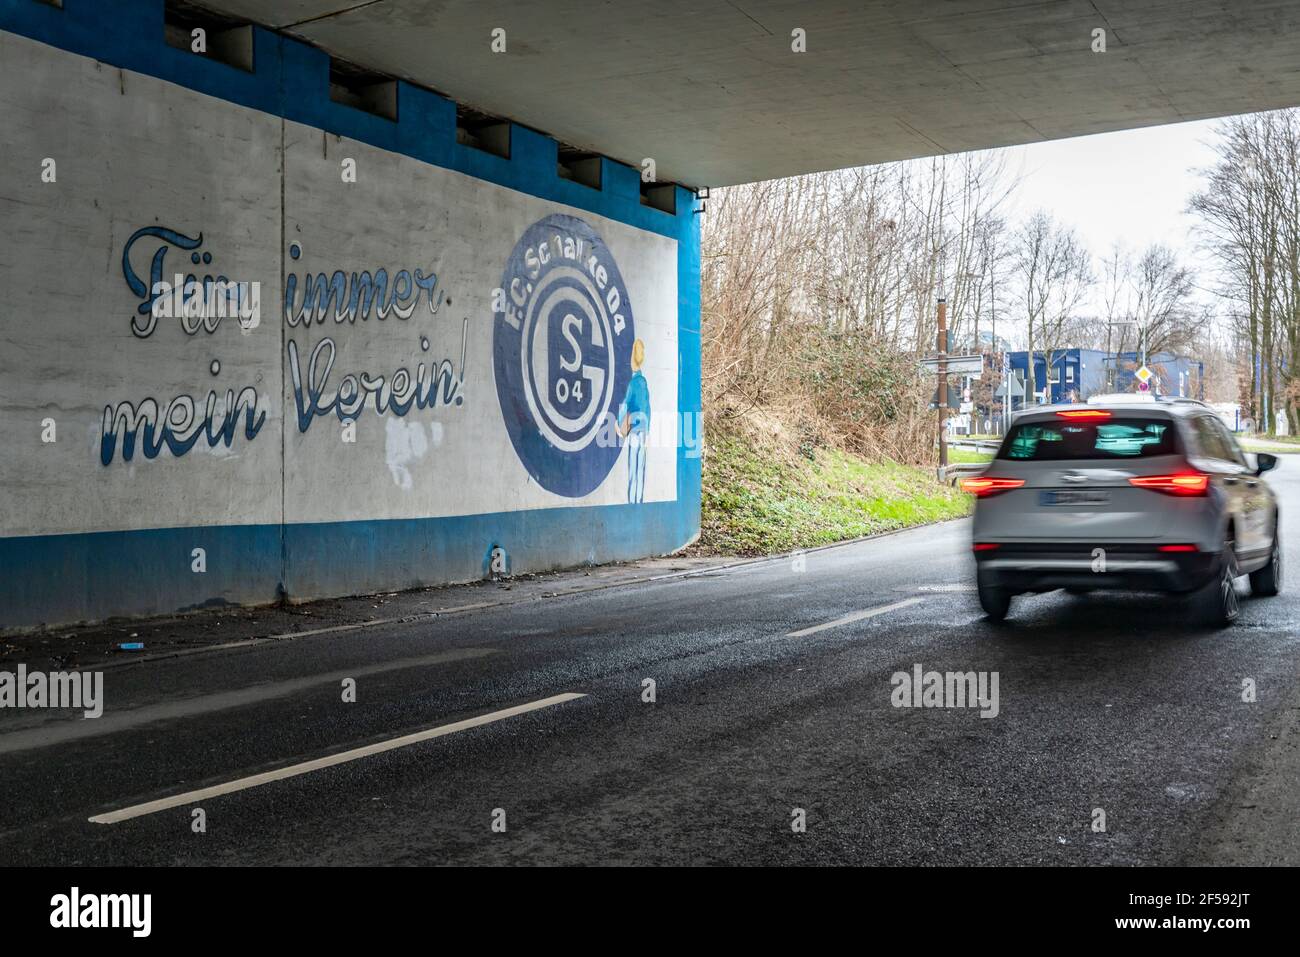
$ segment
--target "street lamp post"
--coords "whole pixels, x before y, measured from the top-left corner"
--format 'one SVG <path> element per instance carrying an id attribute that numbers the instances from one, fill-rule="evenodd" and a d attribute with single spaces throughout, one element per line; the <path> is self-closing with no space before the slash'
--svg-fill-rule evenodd
<path id="1" fill-rule="evenodd" d="M 947 347 L 946 300 L 942 294 L 938 298 L 937 319 L 938 377 L 937 401 L 939 420 L 939 466 L 944 469 L 948 464 L 948 454 L 946 435 L 947 401 Z"/>

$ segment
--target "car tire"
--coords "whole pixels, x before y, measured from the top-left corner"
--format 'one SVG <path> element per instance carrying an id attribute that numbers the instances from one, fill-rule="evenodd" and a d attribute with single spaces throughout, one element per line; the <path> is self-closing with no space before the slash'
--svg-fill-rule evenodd
<path id="1" fill-rule="evenodd" d="M 1280 547 L 1280 532 L 1275 528 L 1272 547 L 1268 563 L 1261 568 L 1251 573 L 1249 578 L 1253 594 L 1261 596 L 1275 596 L 1280 592 L 1282 581 L 1282 555 Z"/>
<path id="2" fill-rule="evenodd" d="M 1215 574 L 1200 590 L 1196 602 L 1200 619 L 1212 627 L 1224 627 L 1233 623 L 1239 614 L 1239 601 L 1234 585 L 1239 572 L 1235 549 L 1235 541 L 1230 537 L 1223 542 L 1220 560 L 1216 565 Z"/>
<path id="3" fill-rule="evenodd" d="M 991 621 L 999 622 L 1005 619 L 1009 611 L 1011 595 L 1007 588 L 992 585 L 981 581 L 977 581 L 977 590 L 980 606 Z"/>

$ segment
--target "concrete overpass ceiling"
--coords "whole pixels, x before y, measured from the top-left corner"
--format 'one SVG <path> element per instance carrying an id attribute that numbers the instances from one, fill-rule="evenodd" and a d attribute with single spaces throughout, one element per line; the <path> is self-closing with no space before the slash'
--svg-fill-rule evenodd
<path id="1" fill-rule="evenodd" d="M 295 0 L 204 0 L 204 5 L 299 36 L 346 60 L 444 92 L 462 104 L 534 127 L 564 142 L 634 164 L 653 156 L 661 179 L 696 185 L 726 185 L 842 167 L 1036 141 L 1300 104 L 1300 2 L 1285 0 L 883 0 L 877 2 L 746 0 Z M 490 51 L 491 30 L 506 29 L 507 53 Z M 791 30 L 807 31 L 807 53 L 791 52 Z M 1107 53 L 1092 53 L 1092 30 L 1106 29 Z"/>

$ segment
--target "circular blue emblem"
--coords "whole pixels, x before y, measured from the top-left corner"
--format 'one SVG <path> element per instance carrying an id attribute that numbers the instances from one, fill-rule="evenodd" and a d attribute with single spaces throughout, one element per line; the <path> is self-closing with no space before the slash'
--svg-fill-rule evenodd
<path id="1" fill-rule="evenodd" d="M 536 222 L 525 231 L 508 259 L 501 283 L 502 301 L 496 304 L 493 350 L 496 386 L 503 417 L 516 452 L 530 475 L 546 490 L 568 497 L 582 497 L 601 485 L 621 453 L 615 420 L 631 379 L 631 348 L 635 337 L 631 307 L 623 278 L 607 246 L 589 225 L 576 217 L 556 214 Z"/>

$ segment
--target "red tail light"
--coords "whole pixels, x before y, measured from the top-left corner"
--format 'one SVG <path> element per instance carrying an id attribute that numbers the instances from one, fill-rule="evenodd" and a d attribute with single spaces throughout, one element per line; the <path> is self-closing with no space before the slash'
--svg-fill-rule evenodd
<path id="1" fill-rule="evenodd" d="M 1158 546 L 1158 551 L 1166 553 L 1194 553 L 1198 551 L 1198 547 L 1194 544 L 1167 544 Z"/>
<path id="2" fill-rule="evenodd" d="M 1085 409 L 1081 410 L 1066 410 L 1055 413 L 1060 418 L 1080 420 L 1093 420 L 1106 419 L 1110 418 L 1112 413 L 1106 410 L 1090 409 Z"/>
<path id="3" fill-rule="evenodd" d="M 1192 496 L 1204 496 L 1208 490 L 1209 476 L 1202 473 L 1183 473 L 1172 475 L 1148 476 L 1133 477 L 1129 479 L 1130 484 L 1140 488 L 1145 488 L 1171 495 Z"/>
<path id="4" fill-rule="evenodd" d="M 995 550 L 999 548 L 999 543 L 976 542 L 972 544 L 972 551 L 978 552 Z"/>
<path id="5" fill-rule="evenodd" d="M 962 490 L 980 497 L 988 497 L 1005 491 L 1023 486 L 1026 481 L 1019 479 L 982 477 L 961 478 L 960 485 Z"/>

